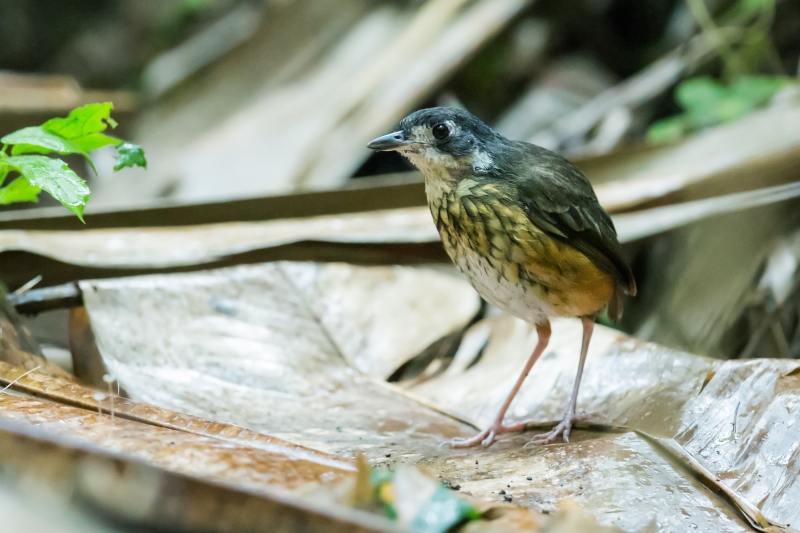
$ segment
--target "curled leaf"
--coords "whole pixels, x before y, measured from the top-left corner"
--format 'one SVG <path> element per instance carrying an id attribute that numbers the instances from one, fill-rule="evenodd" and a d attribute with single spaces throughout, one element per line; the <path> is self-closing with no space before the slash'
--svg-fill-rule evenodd
<path id="1" fill-rule="evenodd" d="M 116 158 L 116 163 L 114 167 L 115 172 L 127 167 L 139 166 L 145 168 L 146 168 L 147 164 L 144 152 L 141 146 L 132 143 L 122 142 L 117 147 L 118 154 Z"/>

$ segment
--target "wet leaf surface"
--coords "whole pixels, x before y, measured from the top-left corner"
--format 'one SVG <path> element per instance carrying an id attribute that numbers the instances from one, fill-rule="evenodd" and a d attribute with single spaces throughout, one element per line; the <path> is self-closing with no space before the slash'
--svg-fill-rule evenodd
<path id="1" fill-rule="evenodd" d="M 82 214 L 90 193 L 85 181 L 81 178 L 61 160 L 39 155 L 19 155 L 8 158 L 7 162 L 16 168 L 24 178 L 28 180 L 31 186 L 37 187 L 47 192 L 60 202 L 68 209 L 73 212 L 82 220 Z"/>
<path id="2" fill-rule="evenodd" d="M 77 384 L 71 381 L 34 372 L 28 372 L 18 367 L 0 362 L 0 383 L 15 391 L 67 405 L 78 407 L 109 417 L 114 410 L 114 420 L 98 419 L 113 424 L 118 419 L 127 420 L 204 437 L 227 441 L 235 445 L 260 449 L 281 455 L 287 459 L 297 459 L 327 465 L 336 470 L 353 470 L 352 466 L 345 460 L 319 452 L 314 451 L 247 429 L 162 408 L 154 405 L 137 402 L 116 395 L 113 390 L 101 394 L 95 389 Z"/>
<path id="3" fill-rule="evenodd" d="M 223 532 L 294 531 L 299 528 L 314 533 L 372 533 L 397 531 L 390 522 L 381 517 L 333 505 L 331 500 L 317 499 L 313 501 L 286 494 L 286 489 L 269 483 L 278 480 L 269 473 L 271 456 L 257 450 L 232 447 L 214 439 L 196 440 L 180 432 L 148 431 L 146 424 L 124 425 L 117 435 L 108 417 L 87 416 L 85 411 L 43 401 L 37 410 L 31 400 L 17 398 L 9 401 L 3 400 L 0 421 L 0 461 L 4 468 L 2 483 L 50 510 L 61 508 L 88 511 L 128 531 L 206 531 Z M 129 453 L 136 445 L 135 429 L 144 430 L 143 436 L 150 445 L 142 445 L 142 452 Z M 207 461 L 218 468 L 193 469 L 191 464 Z M 329 464 L 325 476 L 335 483 L 335 471 Z M 229 468 L 245 475 L 241 480 L 226 473 Z M 187 445 L 188 455 L 167 442 Z M 60 429 L 57 419 L 64 415 L 68 425 Z M 336 485 L 313 484 L 330 492 Z M 180 469 L 192 471 L 190 475 L 179 474 Z M 96 422 L 100 431 L 86 426 Z M 92 530 L 84 519 L 84 530 Z M 165 442 L 164 437 L 178 439 Z"/>
<path id="4" fill-rule="evenodd" d="M 736 510 L 690 477 L 679 467 L 660 454 L 647 442 L 633 433 L 601 434 L 577 431 L 571 443 L 534 448 L 522 448 L 531 436 L 521 435 L 506 440 L 495 448 L 459 457 L 441 458 L 431 461 L 430 467 L 452 482 L 459 483 L 462 491 L 493 501 L 502 501 L 506 495 L 511 495 L 513 503 L 550 514 L 556 511 L 558 502 L 566 498 L 574 500 L 579 506 L 595 515 L 601 524 L 619 526 L 623 531 L 644 532 L 651 521 L 656 521 L 658 531 L 682 532 L 689 531 L 724 532 L 743 532 L 751 530 L 737 516 Z"/>
<path id="5" fill-rule="evenodd" d="M 280 491 L 298 489 L 306 483 L 332 481 L 346 477 L 350 470 L 335 467 L 331 459 L 318 462 L 312 461 L 313 453 L 292 453 L 292 446 L 281 447 L 273 444 L 272 449 L 211 437 L 144 424 L 116 417 L 112 423 L 109 413 L 102 414 L 39 399 L 7 395 L 0 395 L 0 415 L 3 419 L 32 425 L 79 442 L 99 446 L 106 451 L 120 454 L 170 471 L 192 475 L 244 488 L 261 489 L 268 487 Z"/>
<path id="6" fill-rule="evenodd" d="M 400 389 L 354 369 L 360 366 L 383 377 L 388 367 L 375 365 L 376 346 L 394 346 L 383 349 L 398 365 L 417 354 L 421 339 L 436 338 L 464 325 L 477 310 L 478 299 L 466 282 L 445 274 L 397 268 L 374 268 L 292 263 L 273 263 L 181 276 L 157 276 L 81 283 L 86 305 L 105 365 L 133 399 L 204 417 L 236 424 L 328 452 L 351 454 L 358 448 L 372 457 L 383 456 L 396 440 L 412 438 L 416 453 L 437 448 L 443 439 L 464 434 L 470 427 L 431 409 L 420 410 L 420 403 Z M 441 293 L 438 304 L 450 309 L 448 323 L 432 320 L 416 311 L 413 304 L 423 294 Z M 325 279 L 343 281 L 351 298 L 360 291 L 367 300 L 374 298 L 379 305 L 353 306 L 325 288 Z M 338 344 L 352 323 L 367 324 L 379 336 Z M 415 287 L 407 285 L 407 275 L 416 280 Z M 375 283 L 387 284 L 376 292 Z M 384 327 L 391 318 L 394 328 Z"/>
<path id="7" fill-rule="evenodd" d="M 288 442 L 349 458 L 363 452 L 376 467 L 393 469 L 402 464 L 421 464 L 479 501 L 522 505 L 536 512 L 555 512 L 557 501 L 573 499 L 602 523 L 635 532 L 654 520 L 658 531 L 747 531 L 751 524 L 765 531 L 797 522 L 797 440 L 795 419 L 800 363 L 789 361 L 720 362 L 637 341 L 598 326 L 590 351 L 578 406 L 589 415 L 577 425 L 572 443 L 525 449 L 531 433 L 504 438 L 488 450 L 458 451 L 438 447 L 444 441 L 488 424 L 537 340 L 531 326 L 510 317 L 489 318 L 473 327 L 464 349 L 447 371 L 402 388 L 383 382 L 387 375 L 437 339 L 464 327 L 477 311 L 477 298 L 465 282 L 446 271 L 304 263 L 272 263 L 192 274 L 152 276 L 81 283 L 85 301 L 105 366 L 136 401 L 114 399 L 116 422 L 94 410 L 111 406 L 95 392 L 54 374 L 26 373 L 38 359 L 9 361 L 26 368 L 0 363 L 0 383 L 47 400 L 0 394 L 0 417 L 38 426 L 174 471 L 247 487 L 301 488 L 305 482 L 322 483 L 332 468 L 348 478 L 348 463 L 283 442 Z M 509 410 L 509 420 L 528 422 L 532 429 L 542 430 L 563 414 L 576 368 L 580 333 L 577 321 L 555 321 L 553 340 Z M 437 308 L 418 307 L 433 299 Z"/>
<path id="8" fill-rule="evenodd" d="M 554 512 L 558 501 L 571 498 L 606 526 L 615 525 L 628 532 L 645 531 L 654 520 L 656 531 L 750 531 L 750 521 L 765 530 L 793 520 L 796 476 L 779 477 L 780 468 L 792 470 L 797 439 L 788 414 L 797 390 L 793 371 L 800 363 L 725 363 L 630 339 L 610 329 L 598 327 L 591 346 L 578 407 L 590 415 L 577 424 L 572 443 L 524 448 L 533 433 L 506 437 L 487 450 L 454 450 L 437 446 L 446 439 L 474 431 L 460 419 L 482 428 L 491 419 L 537 339 L 528 324 L 506 317 L 488 319 L 489 342 L 475 363 L 476 349 L 448 371 L 417 383 L 406 391 L 355 370 L 332 336 L 319 334 L 320 322 L 309 303 L 326 291 L 289 290 L 278 280 L 286 276 L 308 288 L 302 264 L 275 264 L 198 274 L 159 276 L 82 283 L 88 311 L 106 364 L 135 399 L 217 420 L 226 421 L 322 451 L 348 456 L 363 452 L 378 469 L 418 463 L 480 501 L 522 505 L 536 512 Z M 512 406 L 509 419 L 529 422 L 532 429 L 544 430 L 564 412 L 574 376 L 580 340 L 580 323 L 566 320 L 554 322 L 552 343 Z M 719 445 L 735 406 L 717 390 L 740 396 L 754 421 L 740 424 L 739 449 Z M 348 286 L 348 277 L 315 275 L 315 279 Z M 710 475 L 702 476 L 685 458 L 695 459 Z M 757 367 L 763 376 L 746 385 L 751 369 Z M 760 449 L 765 430 L 773 447 Z M 717 491 L 715 475 L 730 488 Z"/>
<path id="9" fill-rule="evenodd" d="M 793 525 L 796 530 L 800 525 L 800 509 L 796 504 L 800 499 L 800 425 L 797 418 L 800 405 L 800 365 L 797 361 L 774 360 L 756 360 L 745 362 L 724 362 L 701 395 L 693 402 L 675 439 L 683 449 L 712 473 L 728 488 L 758 509 L 768 518 L 786 526 Z"/>
<path id="10" fill-rule="evenodd" d="M 578 401 L 580 410 L 589 414 L 588 422 L 630 427 L 660 435 L 672 436 L 680 426 L 684 406 L 699 393 L 708 375 L 719 365 L 718 361 L 691 355 L 651 344 L 638 342 L 608 328 L 598 328 L 592 339 Z M 459 373 L 444 374 L 412 389 L 414 393 L 483 427 L 488 425 L 501 405 L 537 342 L 535 329 L 523 321 L 507 316 L 486 320 L 492 330 L 490 341 L 477 364 Z M 542 423 L 560 419 L 567 405 L 577 368 L 582 326 L 578 321 L 559 320 L 553 322 L 553 336 L 549 346 L 513 402 L 507 416 L 509 421 Z"/>

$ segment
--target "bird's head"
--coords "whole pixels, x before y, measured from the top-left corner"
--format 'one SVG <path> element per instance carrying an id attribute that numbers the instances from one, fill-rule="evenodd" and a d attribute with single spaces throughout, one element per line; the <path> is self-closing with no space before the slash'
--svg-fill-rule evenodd
<path id="1" fill-rule="evenodd" d="M 406 157 L 427 176 L 433 174 L 441 175 L 446 174 L 456 176 L 486 171 L 494 165 L 492 154 L 494 145 L 501 143 L 501 137 L 485 124 L 466 111 L 445 107 L 437 107 L 417 111 L 404 118 L 400 123 L 401 129 L 375 139 L 368 144 L 368 148 L 378 151 L 397 151 Z"/>

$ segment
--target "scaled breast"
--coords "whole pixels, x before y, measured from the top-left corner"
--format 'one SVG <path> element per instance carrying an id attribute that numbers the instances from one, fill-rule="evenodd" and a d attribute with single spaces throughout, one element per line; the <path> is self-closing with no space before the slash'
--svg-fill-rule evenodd
<path id="1" fill-rule="evenodd" d="M 502 195 L 493 184 L 481 184 L 466 178 L 453 188 L 441 183 L 426 187 L 430 208 L 446 251 L 456 265 L 469 279 L 484 299 L 510 313 L 526 320 L 538 322 L 548 315 L 579 316 L 591 314 L 602 308 L 611 296 L 614 281 L 580 252 L 567 244 L 554 240 L 533 224 L 524 212 Z"/>

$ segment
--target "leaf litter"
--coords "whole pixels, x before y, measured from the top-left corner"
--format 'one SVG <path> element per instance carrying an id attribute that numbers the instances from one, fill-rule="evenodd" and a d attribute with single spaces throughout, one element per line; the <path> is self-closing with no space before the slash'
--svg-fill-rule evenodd
<path id="1" fill-rule="evenodd" d="M 462 331 L 476 312 L 466 295 L 432 311 L 413 307 L 423 301 L 437 301 L 432 286 L 456 279 L 444 274 L 415 293 L 401 283 L 386 292 L 387 278 L 372 278 L 359 285 L 359 278 L 372 269 L 340 266 L 338 271 L 278 262 L 263 272 L 240 275 L 250 267 L 205 273 L 84 282 L 81 286 L 103 359 L 133 399 L 260 432 L 321 451 L 351 457 L 363 452 L 375 467 L 393 469 L 417 463 L 481 501 L 525 506 L 537 512 L 554 513 L 560 500 L 571 499 L 605 524 L 636 532 L 655 525 L 656 531 L 740 531 L 752 527 L 765 531 L 789 531 L 796 522 L 796 431 L 792 420 L 798 396 L 793 363 L 724 363 L 636 341 L 601 327 L 593 340 L 578 406 L 590 415 L 578 425 L 573 444 L 523 449 L 530 435 L 509 436 L 488 450 L 457 452 L 438 447 L 444 439 L 469 434 L 489 421 L 528 354 L 536 336 L 526 324 L 507 318 L 486 319 L 474 327 L 490 335 L 463 350 L 448 369 L 396 387 L 382 380 L 439 337 Z M 25 249 L 75 264 L 121 267 L 201 264 L 231 253 L 307 240 L 363 242 L 425 242 L 437 239 L 425 207 L 402 210 L 261 223 L 218 225 L 175 230 L 146 229 L 82 231 L 83 250 L 67 245 L 68 232 L 2 232 L 5 250 Z M 683 199 L 701 198 L 724 179 L 727 190 L 742 190 L 739 165 L 763 169 L 766 185 L 783 181 L 785 161 L 796 160 L 796 137 L 789 125 L 796 109 L 769 109 L 669 148 L 599 158 L 588 163 L 587 172 L 599 179 L 598 193 L 606 205 L 623 209 L 679 193 Z M 553 342 L 510 409 L 509 418 L 543 429 L 562 415 L 578 358 L 576 326 L 567 321 L 554 324 Z M 713 156 L 744 133 L 757 144 L 774 133 L 782 142 L 738 152 L 736 162 Z M 434 327 L 427 336 L 418 334 L 409 313 Z M 644 211 L 628 216 L 631 228 L 651 213 Z M 166 241 L 193 238 L 191 246 L 174 246 Z M 307 280 L 301 287 L 286 281 L 295 277 Z M 698 211 L 691 203 L 675 208 Z M 753 129 L 766 133 L 752 138 Z"/>
<path id="2" fill-rule="evenodd" d="M 600 524 L 641 532 L 654 523 L 657 531 L 747 531 L 751 524 L 765 531 L 794 520 L 795 476 L 779 476 L 792 462 L 797 429 L 790 423 L 767 424 L 799 398 L 793 372 L 800 364 L 791 362 L 722 362 L 640 342 L 600 326 L 592 343 L 578 406 L 590 415 L 579 423 L 572 443 L 535 448 L 524 447 L 531 433 L 507 437 L 487 450 L 451 450 L 438 444 L 457 435 L 466 435 L 487 423 L 527 355 L 536 335 L 527 324 L 505 317 L 487 319 L 490 337 L 479 359 L 419 382 L 407 390 L 381 381 L 387 370 L 371 375 L 357 371 L 358 351 L 369 345 L 368 335 L 350 347 L 336 341 L 342 324 L 358 323 L 365 329 L 382 323 L 382 312 L 397 318 L 398 343 L 415 337 L 414 324 L 401 313 L 416 313 L 403 299 L 421 299 L 400 281 L 401 290 L 381 293 L 368 289 L 378 275 L 387 285 L 387 268 L 291 263 L 273 263 L 208 272 L 84 282 L 80 285 L 103 359 L 133 400 L 241 427 L 337 456 L 354 457 L 363 453 L 375 468 L 392 470 L 418 464 L 460 489 L 459 493 L 482 501 L 525 506 L 537 513 L 555 513 L 561 500 L 569 499 L 596 516 Z M 578 354 L 577 323 L 567 320 L 554 323 L 553 343 L 513 403 L 509 417 L 542 429 L 559 418 L 565 406 Z M 381 305 L 333 305 L 337 284 L 350 292 L 362 282 L 361 297 L 375 296 Z M 733 450 L 717 429 L 746 411 L 748 418 L 737 423 L 739 448 Z M 747 473 L 756 464 L 764 466 L 779 486 Z M 439 283 L 464 282 L 448 274 L 428 272 Z M 731 414 L 733 400 L 748 401 L 739 415 Z M 759 368 L 761 380 L 735 378 Z M 708 488 L 691 465 L 711 475 Z M 419 343 L 391 365 L 416 355 Z M 715 390 L 725 389 L 731 397 L 721 404 Z M 772 384 L 772 396 L 764 395 L 764 380 Z M 765 430 L 772 447 L 760 447 Z M 439 335 L 453 331 L 440 325 Z M 702 419 L 711 416 L 717 427 Z M 420 292 L 431 288 L 420 282 Z"/>
<path id="3" fill-rule="evenodd" d="M 352 442 L 361 442 L 360 449 L 373 458 L 394 452 L 392 443 L 411 434 L 415 438 L 417 454 L 437 449 L 443 436 L 462 436 L 470 427 L 432 409 L 419 410 L 419 401 L 382 380 L 426 344 L 465 326 L 479 310 L 479 300 L 466 282 L 449 274 L 396 267 L 355 267 L 334 264 L 270 263 L 174 277 L 167 275 L 80 283 L 96 339 L 107 367 L 133 399 L 234 424 L 329 452 L 353 454 Z M 416 308 L 425 293 L 436 298 L 441 319 L 433 319 Z"/>

